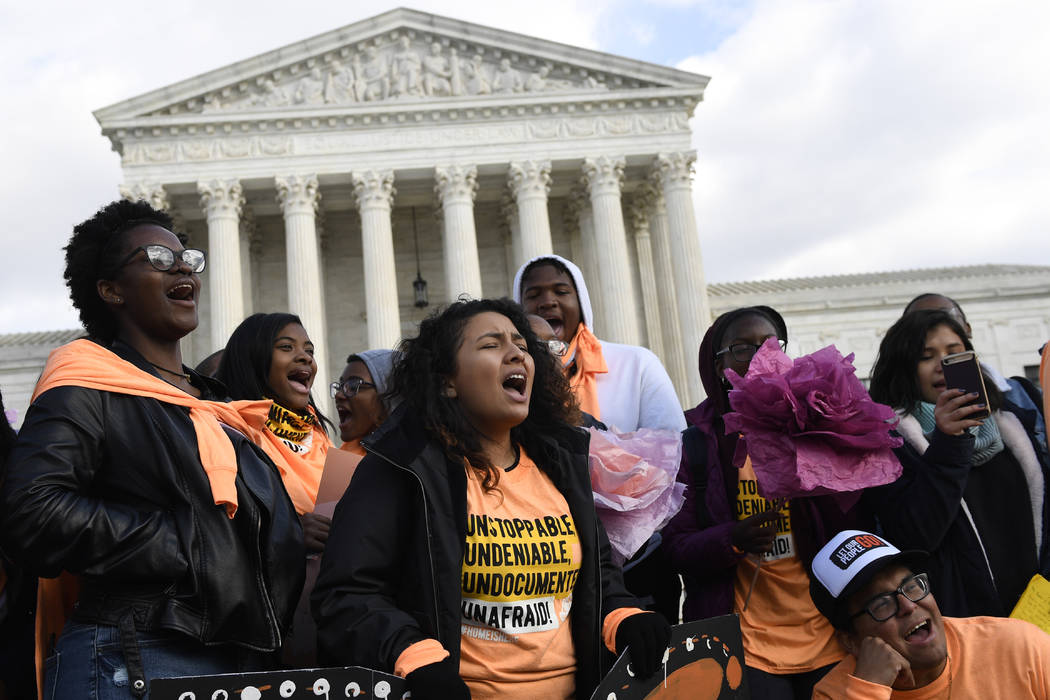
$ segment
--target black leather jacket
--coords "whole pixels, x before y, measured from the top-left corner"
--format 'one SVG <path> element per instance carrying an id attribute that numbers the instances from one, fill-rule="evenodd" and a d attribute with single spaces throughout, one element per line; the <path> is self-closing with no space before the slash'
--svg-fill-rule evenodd
<path id="1" fill-rule="evenodd" d="M 8 556 L 41 576 L 54 577 L 64 570 L 80 575 L 81 591 L 74 619 L 114 625 L 122 610 L 135 608 L 138 628 L 176 630 L 208 644 L 231 643 L 262 651 L 279 648 L 302 586 L 305 563 L 301 525 L 276 469 L 260 448 L 232 429 L 226 431 L 234 445 L 238 463 L 236 488 L 239 505 L 235 519 L 228 519 L 224 507 L 215 505 L 198 453 L 196 434 L 187 409 L 154 399 L 64 385 L 44 392 L 30 407 L 0 486 L 0 542 Z M 135 350 L 118 342 L 110 349 L 146 372 L 153 370 Z M 194 374 L 191 380 L 211 399 L 222 385 Z"/>
<path id="2" fill-rule="evenodd" d="M 428 440 L 417 416 L 402 407 L 364 444 L 369 453 L 359 464 L 350 487 L 337 506 L 312 601 L 314 617 L 318 620 L 318 638 L 321 661 L 336 664 L 356 664 L 391 672 L 399 655 L 410 645 L 427 638 L 438 639 L 458 666 L 461 623 L 461 577 L 467 517 L 465 468 L 448 460 L 435 442 Z M 624 587 L 620 570 L 611 563 L 608 541 L 594 510 L 587 460 L 589 435 L 581 430 L 567 429 L 562 435 L 548 440 L 546 454 L 530 455 L 567 500 L 582 547 L 582 566 L 573 594 L 571 624 L 577 663 L 576 696 L 588 698 L 613 660 L 601 640 L 604 616 L 619 607 L 641 607 Z"/>

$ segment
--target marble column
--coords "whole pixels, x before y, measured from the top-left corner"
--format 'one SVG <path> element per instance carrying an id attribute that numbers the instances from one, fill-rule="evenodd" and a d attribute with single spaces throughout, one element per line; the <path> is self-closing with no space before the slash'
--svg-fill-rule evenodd
<path id="1" fill-rule="evenodd" d="M 697 350 L 710 321 L 710 316 L 699 236 L 696 224 L 691 187 L 692 167 L 696 156 L 692 152 L 662 153 L 655 158 L 653 167 L 665 196 L 674 276 L 678 292 L 677 299 L 683 346 L 688 352 Z M 688 368 L 688 384 L 694 401 L 703 396 L 698 369 L 695 365 Z"/>
<path id="2" fill-rule="evenodd" d="M 392 170 L 379 171 L 371 170 L 364 172 L 355 172 L 351 176 L 361 218 L 363 262 L 366 304 L 368 348 L 395 348 L 401 337 L 401 326 L 391 216 L 393 199 L 396 191 L 393 185 L 394 177 Z"/>
<path id="3" fill-rule="evenodd" d="M 548 208 L 548 197 L 551 179 L 550 177 L 551 165 L 550 161 L 524 161 L 511 163 L 509 167 L 508 184 L 517 205 L 519 221 L 520 254 L 519 265 L 532 258 L 553 253 L 553 248 Z"/>
<path id="4" fill-rule="evenodd" d="M 522 250 L 522 239 L 518 204 L 509 193 L 505 193 L 500 202 L 500 215 L 510 242 L 509 247 L 510 251 L 508 265 L 511 281 L 518 268 L 529 258 L 524 257 Z"/>
<path id="5" fill-rule="evenodd" d="M 588 287 L 593 317 L 584 319 L 593 332 L 600 319 L 604 318 L 602 300 L 596 292 L 598 288 L 598 267 L 595 243 L 593 211 L 587 189 L 586 179 L 581 177 L 578 186 L 573 189 L 569 196 L 566 216 L 570 223 L 567 224 L 574 235 L 570 239 L 572 260 L 580 269 Z M 595 332 L 604 332 L 604 327 Z"/>
<path id="6" fill-rule="evenodd" d="M 216 350 L 225 346 L 231 333 L 245 317 L 242 281 L 241 248 L 239 225 L 240 216 L 245 202 L 241 185 L 236 179 L 199 182 L 197 186 L 201 205 L 207 219 L 208 233 L 208 293 L 211 300 L 210 311 L 211 345 Z"/>
<path id="7" fill-rule="evenodd" d="M 641 288 L 645 323 L 649 347 L 660 359 L 666 365 L 662 339 L 661 310 L 656 285 L 651 245 L 650 227 L 646 203 L 641 197 L 635 197 L 628 203 L 628 213 L 633 234 Z"/>
<path id="8" fill-rule="evenodd" d="M 622 157 L 601 156 L 584 160 L 583 171 L 588 184 L 593 213 L 594 247 L 596 253 L 598 280 L 597 290 L 589 285 L 592 299 L 600 294 L 602 311 L 597 318 L 602 337 L 613 342 L 636 345 L 640 342 L 635 312 L 637 298 L 633 286 L 621 201 L 621 191 L 625 161 Z"/>
<path id="9" fill-rule="evenodd" d="M 453 165 L 435 168 L 435 188 L 443 213 L 443 249 L 446 284 L 446 299 L 451 302 L 457 300 L 463 293 L 472 298 L 483 298 L 473 205 L 477 187 L 477 171 L 475 166 Z"/>
<path id="10" fill-rule="evenodd" d="M 240 252 L 243 308 L 243 312 L 246 317 L 253 313 L 254 303 L 253 290 L 254 292 L 253 258 L 259 246 L 258 241 L 258 226 L 251 208 L 244 206 L 242 210 L 240 222 Z"/>
<path id="11" fill-rule="evenodd" d="M 275 178 L 278 202 L 284 215 L 286 246 L 286 271 L 288 287 L 288 311 L 299 316 L 314 346 L 318 373 L 314 383 L 316 401 L 328 404 L 326 387 L 330 370 L 327 363 L 326 326 L 323 310 L 322 274 L 315 215 L 321 198 L 316 175 L 290 175 Z"/>
<path id="12" fill-rule="evenodd" d="M 686 361 L 687 349 L 683 347 L 673 266 L 665 203 L 661 188 L 647 184 L 643 193 L 648 207 L 654 275 L 659 303 L 665 311 L 661 316 L 662 345 L 664 352 L 662 360 L 684 406 L 694 406 L 700 399 L 691 395 Z M 692 350 L 687 354 L 691 358 L 696 356 L 696 351 Z"/>

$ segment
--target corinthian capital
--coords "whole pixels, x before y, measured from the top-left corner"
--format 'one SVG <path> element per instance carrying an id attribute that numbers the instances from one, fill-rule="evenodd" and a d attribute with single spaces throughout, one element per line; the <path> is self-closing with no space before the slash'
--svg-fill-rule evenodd
<path id="1" fill-rule="evenodd" d="M 626 210 L 628 220 L 636 237 L 647 237 L 650 235 L 649 212 L 649 203 L 648 198 L 643 194 L 639 194 L 631 198 L 627 204 Z"/>
<path id="2" fill-rule="evenodd" d="M 600 157 L 585 159 L 583 166 L 584 178 L 592 194 L 619 193 L 623 180 L 625 164 L 625 159 L 621 157 L 598 156 Z"/>
<path id="3" fill-rule="evenodd" d="M 237 179 L 223 180 L 214 179 L 207 182 L 198 182 L 197 189 L 200 196 L 201 207 L 208 220 L 218 217 L 225 218 L 240 218 L 245 202 L 241 185 Z"/>
<path id="4" fill-rule="evenodd" d="M 512 162 L 509 167 L 508 178 L 508 186 L 515 199 L 520 199 L 524 196 L 541 196 L 545 197 L 549 194 L 551 179 L 550 174 L 552 166 L 550 160 L 536 161 L 530 161 Z"/>
<path id="5" fill-rule="evenodd" d="M 477 168 L 473 166 L 451 165 L 453 166 L 435 168 L 435 192 L 443 204 L 452 199 L 466 199 L 472 202 L 477 190 Z"/>
<path id="6" fill-rule="evenodd" d="M 291 175 L 275 178 L 277 193 L 276 199 L 284 214 L 301 213 L 315 214 L 321 197 L 318 182 L 316 175 Z"/>
<path id="7" fill-rule="evenodd" d="M 167 193 L 160 184 L 147 182 L 138 182 L 134 183 L 122 184 L 118 188 L 122 198 L 129 201 L 146 201 L 155 209 L 170 212 L 171 208 Z"/>
<path id="8" fill-rule="evenodd" d="M 695 152 L 677 152 L 675 153 L 662 153 L 657 155 L 653 162 L 651 178 L 665 188 L 673 186 L 691 186 L 693 167 L 696 157 Z"/>
<path id="9" fill-rule="evenodd" d="M 394 175 L 392 170 L 369 170 L 360 172 L 353 172 L 351 176 L 353 190 L 357 200 L 358 208 L 362 210 L 373 207 L 383 207 L 389 209 L 392 205 L 396 190 L 394 186 Z"/>

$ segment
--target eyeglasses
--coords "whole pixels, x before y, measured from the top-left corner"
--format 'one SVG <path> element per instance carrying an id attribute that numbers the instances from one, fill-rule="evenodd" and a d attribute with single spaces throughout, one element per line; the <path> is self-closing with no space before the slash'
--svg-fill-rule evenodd
<path id="1" fill-rule="evenodd" d="M 919 602 L 930 594 L 930 587 L 927 573 L 919 573 L 904 581 L 895 591 L 878 595 L 869 600 L 862 609 L 850 617 L 850 621 L 866 613 L 872 617 L 876 622 L 883 622 L 897 615 L 899 611 L 899 603 L 898 594 L 903 596 L 912 602 Z"/>
<path id="2" fill-rule="evenodd" d="M 739 362 L 746 362 L 750 361 L 760 348 L 760 345 L 749 343 L 735 343 L 717 352 L 715 358 L 730 353 L 735 360 Z M 781 351 L 786 352 L 787 345 L 787 341 L 778 340 Z"/>
<path id="3" fill-rule="evenodd" d="M 177 261 L 186 263 L 193 273 L 201 273 L 206 267 L 206 255 L 204 251 L 197 249 L 185 249 L 177 253 L 166 246 L 157 244 L 136 247 L 119 264 L 114 267 L 114 271 L 121 269 L 134 259 L 140 251 L 144 251 L 149 262 L 154 269 L 161 272 L 168 272 L 178 265 Z"/>
<path id="4" fill-rule="evenodd" d="M 375 384 L 364 380 L 360 377 L 351 377 L 346 380 L 341 382 L 337 381 L 330 384 L 330 394 L 331 398 L 336 398 L 337 393 L 341 393 L 347 398 L 352 398 L 358 394 L 362 387 L 376 388 Z"/>
<path id="5" fill-rule="evenodd" d="M 551 339 L 546 341 L 540 341 L 546 343 L 548 351 L 552 354 L 560 357 L 565 355 L 568 350 L 569 344 L 564 341 L 556 339 Z"/>

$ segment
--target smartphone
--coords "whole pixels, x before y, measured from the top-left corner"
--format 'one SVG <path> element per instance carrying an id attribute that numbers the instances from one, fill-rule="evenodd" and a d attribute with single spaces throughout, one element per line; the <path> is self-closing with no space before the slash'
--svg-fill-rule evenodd
<path id="1" fill-rule="evenodd" d="M 985 408 L 981 411 L 970 414 L 967 418 L 982 419 L 988 417 L 990 413 L 988 406 L 988 397 L 981 368 L 974 351 L 966 351 L 948 355 L 942 358 L 942 366 L 947 389 L 959 389 L 967 393 L 977 392 L 978 396 L 975 402 L 984 404 Z"/>

